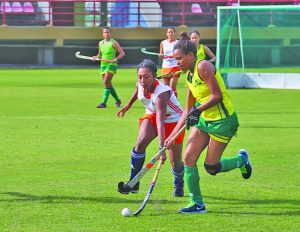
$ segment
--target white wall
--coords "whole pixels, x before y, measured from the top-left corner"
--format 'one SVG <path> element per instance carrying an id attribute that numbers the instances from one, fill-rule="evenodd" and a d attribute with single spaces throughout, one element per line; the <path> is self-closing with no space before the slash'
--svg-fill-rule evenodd
<path id="1" fill-rule="evenodd" d="M 245 74 L 239 73 L 231 73 L 227 75 L 227 81 L 229 88 L 265 88 L 300 89 L 300 73 L 243 73 Z"/>

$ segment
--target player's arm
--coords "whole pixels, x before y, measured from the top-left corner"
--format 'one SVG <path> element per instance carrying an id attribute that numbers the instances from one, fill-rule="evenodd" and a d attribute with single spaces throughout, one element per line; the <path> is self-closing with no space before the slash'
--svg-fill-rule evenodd
<path id="1" fill-rule="evenodd" d="M 102 59 L 101 58 L 102 54 L 101 53 L 101 44 L 99 41 L 98 46 L 98 53 L 95 57 Z"/>
<path id="2" fill-rule="evenodd" d="M 206 46 L 204 46 L 205 54 L 209 56 L 210 58 L 209 62 L 214 63 L 216 59 L 216 57 L 212 51 Z"/>
<path id="3" fill-rule="evenodd" d="M 121 46 L 120 45 L 117 41 L 114 41 L 113 46 L 116 50 L 118 52 L 118 56 L 114 59 L 114 62 L 118 62 L 118 60 L 122 59 L 125 55 L 125 53 Z"/>
<path id="4" fill-rule="evenodd" d="M 97 55 L 96 55 L 92 57 L 96 59 L 92 61 L 96 61 L 97 59 L 101 59 L 101 44 L 99 40 L 98 47 L 98 51 Z"/>
<path id="5" fill-rule="evenodd" d="M 167 106 L 167 102 L 170 98 L 170 91 L 168 91 L 160 94 L 157 98 L 156 103 L 155 101 L 156 109 L 156 118 L 157 130 L 158 136 L 159 146 L 161 149 L 164 145 L 165 139 L 165 131 L 164 124 L 166 116 Z M 165 153 L 162 157 L 163 160 L 167 159 L 166 158 Z"/>
<path id="6" fill-rule="evenodd" d="M 186 102 L 186 107 L 182 114 L 180 119 L 175 127 L 169 136 L 165 141 L 165 146 L 169 148 L 173 144 L 175 140 L 170 139 L 186 124 L 186 118 L 191 109 L 194 105 L 196 100 L 195 99 L 192 94 L 190 90 L 188 89 L 187 93 Z"/>
<path id="7" fill-rule="evenodd" d="M 211 95 L 209 99 L 204 103 L 197 107 L 197 109 L 201 112 L 217 104 L 221 101 L 223 100 L 223 96 L 216 78 L 215 77 L 215 67 L 209 62 L 204 60 L 200 62 L 199 63 L 197 68 L 199 76 L 201 77 L 204 82 L 206 82 L 211 93 Z"/>
<path id="8" fill-rule="evenodd" d="M 162 59 L 164 56 L 163 43 L 163 41 L 161 41 L 160 46 L 159 54 L 161 55 L 159 55 Z"/>
<path id="9" fill-rule="evenodd" d="M 122 109 L 117 112 L 117 116 L 120 118 L 124 117 L 125 114 L 131 107 L 137 99 L 138 97 L 138 88 L 137 86 L 135 90 L 132 95 L 132 96 L 127 104 L 123 107 L 122 108 Z"/>

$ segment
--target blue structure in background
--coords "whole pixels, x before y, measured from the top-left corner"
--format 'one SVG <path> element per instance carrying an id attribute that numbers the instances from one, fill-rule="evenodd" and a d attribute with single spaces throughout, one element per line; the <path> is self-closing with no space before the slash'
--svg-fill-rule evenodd
<path id="1" fill-rule="evenodd" d="M 138 25 L 138 3 L 124 2 L 117 2 L 116 1 L 115 6 L 111 12 L 111 26 L 114 27 L 135 27 L 139 26 L 146 27 L 148 26 L 143 16 L 144 15 L 140 15 L 140 25 Z"/>

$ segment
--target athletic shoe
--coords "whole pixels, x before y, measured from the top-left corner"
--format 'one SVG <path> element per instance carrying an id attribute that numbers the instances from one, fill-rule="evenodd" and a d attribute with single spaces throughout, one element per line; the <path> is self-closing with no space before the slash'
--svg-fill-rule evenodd
<path id="1" fill-rule="evenodd" d="M 121 100 L 117 100 L 115 104 L 117 106 L 115 107 L 120 107 L 121 105 Z"/>
<path id="2" fill-rule="evenodd" d="M 173 197 L 183 197 L 184 195 L 184 186 L 183 182 L 180 184 L 178 184 L 174 185 L 174 188 Z"/>
<path id="3" fill-rule="evenodd" d="M 98 105 L 97 108 L 106 108 L 106 104 L 104 103 L 102 103 Z"/>
<path id="4" fill-rule="evenodd" d="M 137 194 L 139 191 L 139 182 L 131 189 L 131 193 Z"/>
<path id="5" fill-rule="evenodd" d="M 202 213 L 206 212 L 206 209 L 204 203 L 196 203 L 192 205 L 189 205 L 188 207 L 180 209 L 179 212 L 179 213 L 184 214 Z"/>
<path id="6" fill-rule="evenodd" d="M 240 168 L 241 173 L 244 179 L 249 179 L 251 177 L 252 171 L 252 167 L 249 161 L 248 154 L 248 152 L 246 150 L 242 149 L 239 152 L 239 153 L 244 159 L 244 163 Z"/>

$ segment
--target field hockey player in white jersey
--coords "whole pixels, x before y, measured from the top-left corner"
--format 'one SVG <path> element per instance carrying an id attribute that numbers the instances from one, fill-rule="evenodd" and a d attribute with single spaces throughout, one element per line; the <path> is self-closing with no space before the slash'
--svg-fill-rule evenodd
<path id="1" fill-rule="evenodd" d="M 145 114 L 139 119 L 139 133 L 136 144 L 133 148 L 131 156 L 131 170 L 130 181 L 142 168 L 145 160 L 146 150 L 147 146 L 157 137 L 159 142 L 158 149 L 161 149 L 164 145 L 165 140 L 173 130 L 181 116 L 183 111 L 181 106 L 170 87 L 156 79 L 157 67 L 153 61 L 149 60 L 145 60 L 139 64 L 137 68 L 138 79 L 136 88 L 130 100 L 117 114 L 118 117 L 123 117 L 125 113 L 129 110 L 134 102 L 138 99 L 142 102 L 146 110 Z M 168 152 L 174 178 L 174 197 L 182 197 L 184 194 L 184 180 L 183 182 L 184 169 L 182 161 L 182 145 L 184 137 L 184 131 L 176 138 L 174 145 L 171 146 Z M 137 193 L 139 189 L 139 181 L 130 192 Z M 164 154 L 161 159 L 166 160 L 166 155 Z M 122 192 L 120 193 L 128 194 L 128 192 Z"/>
<path id="2" fill-rule="evenodd" d="M 172 56 L 173 54 L 173 50 L 174 46 L 178 41 L 175 36 L 175 28 L 173 27 L 169 27 L 166 34 L 167 38 L 160 43 L 160 57 L 163 58 L 162 66 L 162 75 L 165 75 L 170 73 L 174 73 L 180 71 L 180 69 L 175 59 L 173 58 L 164 58 L 165 57 Z M 169 85 L 173 91 L 176 97 L 177 97 L 177 91 L 176 87 L 178 79 L 180 76 L 180 74 L 179 74 L 169 77 L 165 77 L 163 80 L 164 84 Z"/>

